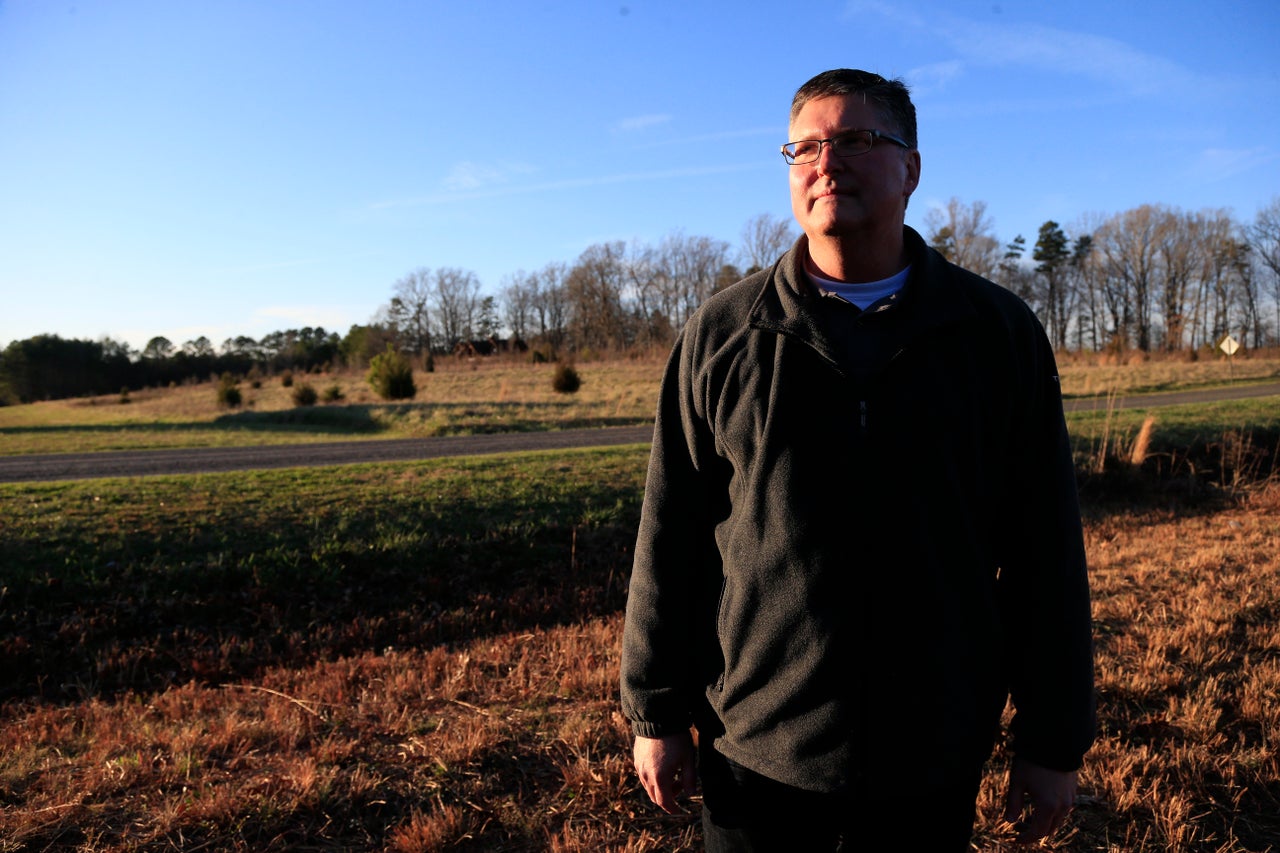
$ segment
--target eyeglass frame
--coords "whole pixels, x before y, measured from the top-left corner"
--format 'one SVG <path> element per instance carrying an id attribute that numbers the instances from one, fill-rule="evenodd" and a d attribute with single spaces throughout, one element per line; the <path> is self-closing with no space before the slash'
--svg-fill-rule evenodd
<path id="1" fill-rule="evenodd" d="M 789 166 L 806 165 L 816 162 L 821 158 L 823 148 L 838 140 L 858 134 L 868 134 L 872 141 L 865 150 L 849 154 L 840 154 L 838 149 L 833 151 L 835 156 L 846 157 L 860 156 L 870 152 L 875 146 L 877 140 L 886 140 L 908 150 L 912 150 L 912 146 L 897 136 L 873 129 L 852 129 L 827 139 L 807 139 L 791 141 L 782 145 L 780 149 L 782 155 Z M 787 147 L 810 142 L 818 143 L 818 151 L 812 160 L 796 161 L 793 154 L 788 154 Z"/>

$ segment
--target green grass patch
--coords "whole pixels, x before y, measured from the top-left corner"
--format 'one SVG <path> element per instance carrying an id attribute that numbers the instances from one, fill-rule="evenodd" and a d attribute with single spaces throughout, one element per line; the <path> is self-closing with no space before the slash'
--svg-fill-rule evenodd
<path id="1" fill-rule="evenodd" d="M 4 608 L 0 613 L 1 654 L 15 664 L 0 690 L 0 698 L 96 695 L 127 689 L 152 689 L 193 678 L 217 682 L 278 665 L 308 663 L 320 649 L 326 657 L 402 645 L 427 645 L 495 632 L 582 619 L 622 607 L 649 448 L 634 447 L 200 476 L 0 486 L 0 534 L 5 544 Z"/>
<path id="2" fill-rule="evenodd" d="M 1156 417 L 1154 440 L 1157 447 L 1166 450 L 1185 448 L 1203 442 L 1219 440 L 1226 433 L 1244 430 L 1266 432 L 1280 429 L 1280 396 L 1208 403 L 1149 407 L 1108 411 L 1073 412 L 1067 414 L 1068 427 L 1079 452 L 1093 445 L 1105 435 L 1131 442 L 1148 416 Z"/>

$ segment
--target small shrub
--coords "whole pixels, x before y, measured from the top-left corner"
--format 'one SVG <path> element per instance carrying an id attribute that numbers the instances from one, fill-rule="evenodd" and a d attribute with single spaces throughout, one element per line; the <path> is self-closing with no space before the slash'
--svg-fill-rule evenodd
<path id="1" fill-rule="evenodd" d="M 335 383 L 327 387 L 323 394 L 323 402 L 328 403 L 333 403 L 341 401 L 344 397 L 343 393 L 339 385 Z"/>
<path id="2" fill-rule="evenodd" d="M 434 357 L 432 353 L 428 352 L 424 361 L 424 371 L 428 373 L 433 373 L 435 369 Z"/>
<path id="3" fill-rule="evenodd" d="M 236 408 L 241 405 L 242 397 L 237 381 L 230 373 L 224 373 L 219 379 L 216 391 L 217 405 L 228 408 Z"/>
<path id="4" fill-rule="evenodd" d="M 387 400 L 412 399 L 416 394 L 416 386 L 413 379 L 412 366 L 407 357 L 396 351 L 392 345 L 388 343 L 386 351 L 372 359 L 367 377 L 369 383 L 380 397 Z"/>
<path id="5" fill-rule="evenodd" d="M 552 387 L 556 392 L 570 394 L 577 392 L 581 385 L 581 380 L 575 368 L 568 364 L 562 363 L 557 365 L 552 380 Z"/>
<path id="6" fill-rule="evenodd" d="M 288 388 L 293 386 L 294 380 L 293 374 L 291 370 L 286 370 L 281 375 L 281 383 L 283 387 Z"/>
<path id="7" fill-rule="evenodd" d="M 318 395 L 315 389 L 310 383 L 303 382 L 293 387 L 291 395 L 295 406 L 301 407 L 314 405 L 317 401 Z"/>
<path id="8" fill-rule="evenodd" d="M 119 404 L 128 404 L 131 402 L 129 388 L 126 386 L 121 388 L 119 399 Z"/>

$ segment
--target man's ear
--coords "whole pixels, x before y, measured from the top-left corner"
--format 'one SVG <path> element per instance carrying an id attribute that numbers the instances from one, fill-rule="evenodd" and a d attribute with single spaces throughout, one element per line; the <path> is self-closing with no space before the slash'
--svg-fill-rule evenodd
<path id="1" fill-rule="evenodd" d="M 919 184 L 921 165 L 921 160 L 919 151 L 915 149 L 905 152 L 907 171 L 906 180 L 904 184 L 904 195 L 907 199 L 913 194 Z"/>

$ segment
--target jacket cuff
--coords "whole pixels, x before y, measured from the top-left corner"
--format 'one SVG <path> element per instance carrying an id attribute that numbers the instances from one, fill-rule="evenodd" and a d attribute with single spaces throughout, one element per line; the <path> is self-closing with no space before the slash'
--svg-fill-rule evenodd
<path id="1" fill-rule="evenodd" d="M 1044 751 L 1018 744 L 1016 740 L 1009 749 L 1014 755 L 1040 767 L 1060 772 L 1074 772 L 1079 770 L 1083 763 L 1083 754 L 1049 750 Z"/>
<path id="2" fill-rule="evenodd" d="M 632 720 L 631 725 L 633 733 L 638 737 L 653 738 L 659 738 L 671 735 L 682 734 L 688 732 L 690 727 L 687 723 L 673 725 Z"/>

